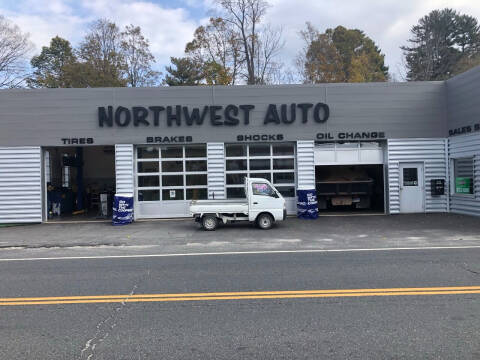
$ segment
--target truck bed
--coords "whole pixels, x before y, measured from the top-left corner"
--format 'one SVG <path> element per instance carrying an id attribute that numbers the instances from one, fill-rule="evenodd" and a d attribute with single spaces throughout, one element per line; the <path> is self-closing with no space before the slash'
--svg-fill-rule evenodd
<path id="1" fill-rule="evenodd" d="M 374 182 L 372 178 L 367 180 L 343 180 L 317 181 L 316 186 L 317 196 L 320 195 L 370 195 L 372 194 Z"/>
<path id="2" fill-rule="evenodd" d="M 248 204 L 246 199 L 239 199 L 237 200 L 195 200 L 191 202 L 190 209 L 191 214 L 221 213 L 227 214 L 240 213 L 248 215 Z"/>

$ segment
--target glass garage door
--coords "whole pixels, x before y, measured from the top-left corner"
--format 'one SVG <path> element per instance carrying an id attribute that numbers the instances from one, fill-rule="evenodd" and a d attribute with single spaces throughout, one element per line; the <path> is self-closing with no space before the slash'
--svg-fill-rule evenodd
<path id="1" fill-rule="evenodd" d="M 226 168 L 226 189 L 227 199 L 240 198 L 244 197 L 243 180 L 245 176 L 264 178 L 272 182 L 275 186 L 285 198 L 295 198 L 295 145 L 292 143 L 281 143 L 277 144 L 225 144 Z"/>
<path id="2" fill-rule="evenodd" d="M 192 199 L 207 199 L 207 162 L 206 145 L 168 146 L 138 146 L 136 152 L 136 189 L 137 217 L 168 217 L 189 216 L 188 205 Z"/>

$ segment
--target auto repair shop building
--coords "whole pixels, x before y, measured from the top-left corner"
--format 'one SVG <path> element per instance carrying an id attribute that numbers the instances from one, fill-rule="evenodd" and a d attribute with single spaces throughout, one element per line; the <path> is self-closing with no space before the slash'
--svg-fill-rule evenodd
<path id="1" fill-rule="evenodd" d="M 42 222 L 48 219 L 50 193 L 61 192 L 63 207 L 71 212 L 81 205 L 85 210 L 98 204 L 98 193 L 133 193 L 135 218 L 187 217 L 190 199 L 230 199 L 242 197 L 243 176 L 264 177 L 271 181 L 286 199 L 289 214 L 296 212 L 296 188 L 315 188 L 317 180 L 326 174 L 332 179 L 347 171 L 360 171 L 374 181 L 370 210 L 388 214 L 446 212 L 480 215 L 480 66 L 447 81 L 395 83 L 367 83 L 261 86 L 215 86 L 136 88 L 42 89 L 0 90 L 0 223 Z"/>

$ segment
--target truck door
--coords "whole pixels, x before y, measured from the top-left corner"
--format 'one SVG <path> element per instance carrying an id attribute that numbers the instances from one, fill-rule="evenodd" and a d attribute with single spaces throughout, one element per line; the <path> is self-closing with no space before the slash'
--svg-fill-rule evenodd
<path id="1" fill-rule="evenodd" d="M 249 216 L 250 220 L 255 220 L 258 214 L 265 211 L 271 213 L 275 216 L 274 211 L 283 211 L 283 200 L 278 196 L 276 192 L 268 183 L 262 182 L 251 182 L 251 192 L 249 208 Z"/>

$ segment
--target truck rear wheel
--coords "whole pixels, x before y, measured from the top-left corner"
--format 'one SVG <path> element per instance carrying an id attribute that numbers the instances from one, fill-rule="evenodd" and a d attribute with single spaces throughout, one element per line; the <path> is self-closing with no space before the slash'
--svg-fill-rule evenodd
<path id="1" fill-rule="evenodd" d="M 202 226 L 204 230 L 209 231 L 214 231 L 218 226 L 218 220 L 216 216 L 212 215 L 204 215 L 202 218 Z"/>
<path id="2" fill-rule="evenodd" d="M 257 218 L 256 223 L 259 228 L 263 230 L 267 230 L 271 228 L 273 225 L 273 218 L 270 214 L 264 213 L 262 214 L 260 214 Z"/>

